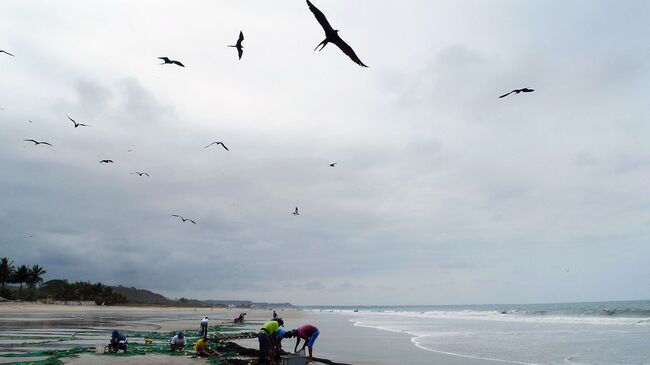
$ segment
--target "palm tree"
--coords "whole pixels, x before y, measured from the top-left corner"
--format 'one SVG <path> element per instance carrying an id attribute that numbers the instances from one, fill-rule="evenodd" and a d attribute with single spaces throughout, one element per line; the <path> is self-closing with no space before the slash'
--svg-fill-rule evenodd
<path id="1" fill-rule="evenodd" d="M 28 276 L 26 282 L 27 286 L 31 288 L 35 291 L 36 284 L 37 285 L 38 285 L 42 284 L 43 280 L 43 275 L 47 272 L 43 268 L 38 265 L 33 265 L 31 269 L 28 270 Z"/>
<path id="2" fill-rule="evenodd" d="M 10 282 L 14 270 L 13 261 L 9 261 L 8 257 L 4 257 L 0 259 L 0 282 L 2 286 L 2 296 L 5 297 L 5 287 L 6 283 Z"/>
<path id="3" fill-rule="evenodd" d="M 18 297 L 20 298 L 21 296 L 23 284 L 24 283 L 28 280 L 29 274 L 29 270 L 27 266 L 25 265 L 21 265 L 14 273 L 12 282 L 20 284 L 19 293 Z"/>

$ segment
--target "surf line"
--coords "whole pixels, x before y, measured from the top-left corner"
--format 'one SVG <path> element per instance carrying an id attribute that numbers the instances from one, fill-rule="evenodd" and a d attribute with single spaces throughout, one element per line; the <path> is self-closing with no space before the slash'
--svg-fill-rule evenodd
<path id="1" fill-rule="evenodd" d="M 480 360 L 484 360 L 498 362 L 514 364 L 527 365 L 537 365 L 539 364 L 518 361 L 501 359 L 491 358 L 461 354 L 450 352 L 438 350 L 431 349 L 423 346 L 418 343 L 416 339 L 422 338 L 428 336 L 416 336 L 411 339 L 412 343 L 417 347 L 423 350 L 457 357 L 468 358 Z"/>

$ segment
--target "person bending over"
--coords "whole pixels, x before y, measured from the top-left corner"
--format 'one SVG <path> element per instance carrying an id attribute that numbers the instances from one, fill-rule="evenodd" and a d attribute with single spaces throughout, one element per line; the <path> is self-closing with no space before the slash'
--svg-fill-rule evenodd
<path id="1" fill-rule="evenodd" d="M 194 349 L 196 352 L 198 356 L 205 357 L 211 356 L 216 354 L 216 351 L 208 347 L 208 339 L 204 337 L 197 340 L 197 341 L 194 345 Z"/>
<path id="2" fill-rule="evenodd" d="M 208 325 L 209 321 L 207 316 L 203 318 L 200 323 L 200 327 L 199 336 L 203 337 L 207 337 L 208 335 Z"/>
<path id="3" fill-rule="evenodd" d="M 277 337 L 279 327 L 285 325 L 282 319 L 278 318 L 267 322 L 260 328 L 258 335 L 258 339 L 260 348 L 259 349 L 262 357 L 269 361 L 270 364 L 276 364 L 274 355 L 275 351 L 280 349 L 280 345 Z"/>
<path id="4" fill-rule="evenodd" d="M 309 359 L 312 359 L 313 355 L 313 345 L 319 335 L 319 331 L 318 328 L 312 325 L 305 325 L 291 331 L 293 336 L 297 338 L 296 345 L 293 352 L 296 352 L 301 339 L 305 341 L 301 349 L 302 350 L 307 346 L 309 350 Z"/>
<path id="5" fill-rule="evenodd" d="M 113 330 L 110 341 L 108 346 L 108 350 L 112 352 L 117 352 L 118 350 L 122 350 L 125 352 L 127 352 L 128 345 L 128 341 L 125 335 L 120 333 L 116 330 Z"/>
<path id="6" fill-rule="evenodd" d="M 184 335 L 183 332 L 179 331 L 170 341 L 170 348 L 172 351 L 177 350 L 183 350 L 186 344 L 186 340 Z"/>

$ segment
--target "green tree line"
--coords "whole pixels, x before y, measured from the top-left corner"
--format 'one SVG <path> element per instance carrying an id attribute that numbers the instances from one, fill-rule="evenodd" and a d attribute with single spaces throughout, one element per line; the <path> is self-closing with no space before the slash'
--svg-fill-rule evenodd
<path id="1" fill-rule="evenodd" d="M 103 304 L 107 305 L 127 303 L 127 299 L 123 295 L 113 292 L 112 288 L 101 283 L 80 282 L 70 283 L 66 280 L 57 279 L 44 282 L 43 276 L 46 274 L 46 270 L 37 264 L 30 267 L 23 265 L 15 267 L 13 262 L 6 257 L 0 259 L 0 278 L 1 292 L 0 296 L 7 299 L 17 299 L 26 300 L 49 299 L 65 301 L 94 301 L 99 305 Z M 19 287 L 17 291 L 6 284 L 12 284 Z M 29 290 L 22 290 L 24 286 Z"/>

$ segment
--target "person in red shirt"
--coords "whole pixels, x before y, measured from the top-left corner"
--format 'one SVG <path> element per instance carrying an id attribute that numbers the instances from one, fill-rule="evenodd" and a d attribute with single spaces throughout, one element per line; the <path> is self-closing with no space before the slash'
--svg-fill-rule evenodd
<path id="1" fill-rule="evenodd" d="M 319 335 L 319 331 L 318 328 L 312 325 L 305 325 L 291 331 L 292 337 L 296 337 L 297 339 L 296 345 L 293 352 L 296 352 L 301 339 L 305 341 L 301 349 L 302 351 L 307 346 L 309 350 L 309 357 L 311 360 L 313 353 L 313 345 L 316 339 Z"/>

